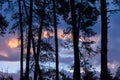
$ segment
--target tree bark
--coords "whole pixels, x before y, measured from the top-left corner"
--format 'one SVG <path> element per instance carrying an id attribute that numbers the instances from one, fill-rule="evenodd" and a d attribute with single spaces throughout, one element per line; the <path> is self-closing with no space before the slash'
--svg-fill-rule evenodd
<path id="1" fill-rule="evenodd" d="M 34 80 L 37 80 L 38 74 L 39 73 L 40 80 L 43 80 L 42 76 L 41 73 L 42 75 L 41 70 L 39 64 L 39 56 L 41 49 L 41 38 L 42 34 L 43 24 L 45 13 L 45 4 L 46 4 L 45 0 L 44 0 L 42 12 L 41 24 L 39 28 L 38 36 L 37 49 L 37 53 L 35 57 L 35 67 L 34 76 Z"/>
<path id="2" fill-rule="evenodd" d="M 78 42 L 79 44 L 78 36 L 79 32 L 78 34 L 78 29 L 76 23 L 76 19 L 75 6 L 75 0 L 70 0 L 71 8 L 72 24 L 72 26 L 73 32 L 72 30 L 73 35 L 73 39 L 74 53 L 74 69 L 73 80 L 80 80 L 80 64 L 79 55 L 79 51 Z"/>
<path id="3" fill-rule="evenodd" d="M 59 62 L 58 49 L 58 42 L 57 29 L 57 25 L 56 12 L 56 0 L 53 0 L 53 9 L 54 21 L 54 29 L 55 41 L 55 47 L 56 59 L 56 80 L 59 80 Z"/>
<path id="4" fill-rule="evenodd" d="M 20 29 L 20 33 L 21 45 L 21 51 L 20 64 L 20 80 L 23 80 L 23 46 L 24 48 L 23 41 L 23 33 L 22 20 L 22 15 L 21 8 L 21 4 L 20 0 L 18 0 L 19 10 L 19 17 Z"/>
<path id="5" fill-rule="evenodd" d="M 33 35 L 31 30 L 31 32 L 32 42 L 34 55 L 35 63 L 35 67 L 34 76 L 34 80 L 37 80 L 38 76 L 39 73 L 40 80 L 44 80 L 42 78 L 41 68 L 40 70 L 39 61 L 39 57 L 40 47 L 41 39 L 42 29 L 43 23 L 44 13 L 41 20 L 41 24 L 39 28 L 38 39 L 37 51 L 36 53 L 35 49 L 36 51 L 35 46 Z M 29 16 L 26 8 L 25 1 L 23 0 L 23 5 L 24 3 L 25 12 L 28 20 L 29 22 Z M 45 0 L 44 1 L 44 2 L 43 8 L 44 6 L 43 10 L 43 14 L 44 12 L 45 4 Z M 28 24 L 29 26 L 31 25 L 29 24 Z"/>
<path id="6" fill-rule="evenodd" d="M 31 38 L 32 32 L 32 11 L 33 13 L 32 9 L 33 5 L 33 0 L 30 0 L 30 11 L 29 22 L 29 26 L 28 37 L 27 50 L 26 63 L 26 68 L 25 79 L 28 80 L 29 80 L 29 66 L 30 58 L 30 54 L 31 42 L 32 36 Z"/>
<path id="7" fill-rule="evenodd" d="M 108 34 L 108 30 L 107 26 L 108 28 L 107 17 L 107 13 L 106 0 L 101 0 L 101 80 L 108 80 L 107 75 L 107 71 L 108 73 L 107 68 L 108 70 L 107 65 L 107 36 L 108 38 L 107 32 Z"/>

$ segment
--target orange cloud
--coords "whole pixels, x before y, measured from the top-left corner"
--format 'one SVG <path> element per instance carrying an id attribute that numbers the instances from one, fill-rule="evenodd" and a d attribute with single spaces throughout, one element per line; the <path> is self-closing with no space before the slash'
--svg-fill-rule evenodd
<path id="1" fill-rule="evenodd" d="M 54 36 L 53 32 L 47 31 L 43 31 L 42 34 L 43 39 L 44 38 L 48 38 Z"/>
<path id="2" fill-rule="evenodd" d="M 72 39 L 73 37 L 71 33 L 67 34 L 64 34 L 62 29 L 58 29 L 58 34 L 57 34 L 59 39 L 64 40 L 68 39 Z M 54 32 L 47 31 L 43 31 L 42 34 L 42 38 L 46 38 L 53 37 L 54 36 Z M 98 41 L 99 40 L 99 36 L 96 36 L 88 38 L 85 40 L 86 39 L 82 36 L 79 36 L 79 41 L 82 41 L 83 42 L 87 40 L 87 39 L 95 41 Z M 37 39 L 38 39 L 38 37 L 34 37 Z"/>
<path id="3" fill-rule="evenodd" d="M 63 31 L 64 30 L 58 29 L 58 38 L 64 40 L 68 39 L 69 37 L 71 39 L 72 38 L 72 34 L 64 34 Z M 54 36 L 54 32 L 47 31 L 43 31 L 42 34 L 42 38 L 54 37 L 52 36 Z"/>
<path id="4" fill-rule="evenodd" d="M 58 38 L 63 39 L 61 40 L 72 39 L 72 34 L 68 33 L 70 34 L 65 34 L 64 35 L 63 30 L 59 29 L 58 32 Z"/>
<path id="5" fill-rule="evenodd" d="M 18 39 L 14 38 L 11 38 L 8 42 L 8 46 L 11 48 L 15 48 L 19 46 L 19 42 Z"/>
<path id="6" fill-rule="evenodd" d="M 100 42 L 101 38 L 101 36 L 99 35 L 95 35 L 97 36 L 93 36 L 89 38 L 91 40 L 96 42 Z"/>

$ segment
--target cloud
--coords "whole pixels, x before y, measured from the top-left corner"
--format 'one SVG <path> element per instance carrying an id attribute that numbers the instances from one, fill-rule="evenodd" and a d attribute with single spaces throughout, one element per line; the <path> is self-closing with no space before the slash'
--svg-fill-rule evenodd
<path id="1" fill-rule="evenodd" d="M 59 56 L 64 57 L 72 57 L 73 55 L 73 48 L 68 49 L 68 48 L 61 47 L 59 48 L 59 52 L 61 55 Z"/>
<path id="2" fill-rule="evenodd" d="M 8 41 L 8 43 L 7 43 L 10 48 L 15 48 L 19 46 L 20 44 L 18 43 L 20 43 L 18 39 L 14 38 L 10 38 Z"/>
<path id="3" fill-rule="evenodd" d="M 68 57 L 64 58 L 66 57 L 62 58 L 64 57 L 59 57 L 60 64 L 61 63 L 63 63 L 67 65 L 72 65 L 73 64 L 73 60 L 75 60 L 71 57 Z"/>
<path id="4" fill-rule="evenodd" d="M 1 42 L 0 42 L 0 60 L 2 60 L 2 61 L 18 61 L 20 59 L 20 49 L 17 46 L 16 47 L 14 46 L 14 49 L 13 46 L 12 47 L 8 46 L 9 40 L 14 39 L 12 41 L 11 44 L 15 44 L 17 39 L 15 36 L 14 37 L 6 35 L 6 37 L 0 37 Z M 14 41 L 15 40 L 15 41 Z M 15 42 L 15 43 L 14 43 Z"/>
<path id="5" fill-rule="evenodd" d="M 4 51 L 0 51 L 0 56 L 3 57 L 7 57 L 5 58 L 10 57 L 7 55 L 9 54 Z"/>
<path id="6" fill-rule="evenodd" d="M 72 34 L 64 34 L 62 29 L 58 29 L 58 38 L 62 40 L 71 39 L 72 38 Z M 54 37 L 52 36 L 54 36 L 54 32 L 47 31 L 43 31 L 42 34 L 42 38 Z"/>
<path id="7" fill-rule="evenodd" d="M 120 63 L 117 61 L 110 61 L 112 62 L 108 62 L 108 67 L 111 71 L 115 73 L 117 69 L 120 65 Z"/>
<path id="8" fill-rule="evenodd" d="M 71 39 L 71 41 L 73 37 L 71 33 L 65 34 L 64 35 L 63 29 L 58 29 L 58 36 L 57 34 L 58 38 L 59 39 L 64 40 Z M 47 31 L 43 31 L 42 34 L 42 38 L 54 37 L 54 32 Z M 86 38 L 94 41 L 96 41 L 100 38 L 97 36 L 93 36 L 95 37 Z M 79 41 L 86 41 L 83 36 L 79 36 Z M 38 39 L 38 37 L 34 37 L 37 39 Z"/>

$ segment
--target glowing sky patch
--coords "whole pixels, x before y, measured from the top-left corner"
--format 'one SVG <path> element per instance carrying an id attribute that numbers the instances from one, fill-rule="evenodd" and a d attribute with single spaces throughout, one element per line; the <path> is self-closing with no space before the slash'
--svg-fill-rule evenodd
<path id="1" fill-rule="evenodd" d="M 54 36 L 53 32 L 47 31 L 43 31 L 42 34 L 43 39 L 44 38 L 48 38 Z"/>
<path id="2" fill-rule="evenodd" d="M 18 39 L 14 38 L 11 38 L 8 42 L 8 46 L 11 48 L 15 48 L 19 46 L 19 42 Z"/>
<path id="3" fill-rule="evenodd" d="M 73 73 L 74 71 L 75 70 L 72 69 L 68 70 L 70 73 Z M 85 71 L 82 69 L 84 68 L 80 69 L 80 73 L 84 73 Z"/>
<path id="4" fill-rule="evenodd" d="M 117 69 L 117 68 L 119 65 L 119 63 L 115 61 L 111 62 L 108 62 L 108 68 L 113 69 Z"/>
<path id="5" fill-rule="evenodd" d="M 65 34 L 64 33 L 62 29 L 58 29 L 58 34 L 57 35 L 59 39 L 64 40 L 71 39 L 72 41 L 73 37 L 71 33 Z M 47 31 L 43 31 L 42 34 L 42 38 L 45 38 L 54 37 L 54 32 Z M 86 41 L 83 36 L 79 36 L 79 41 Z M 92 40 L 96 41 L 96 37 L 95 36 L 95 40 L 93 36 L 92 39 L 90 38 L 91 41 Z M 36 39 L 38 39 L 37 35 L 35 38 Z"/>
<path id="6" fill-rule="evenodd" d="M 59 39 L 65 40 L 68 39 L 72 39 L 72 34 L 68 33 L 70 34 L 64 34 L 62 29 L 58 29 L 58 35 Z"/>
<path id="7" fill-rule="evenodd" d="M 0 51 L 0 56 L 7 57 L 9 57 L 7 53 L 3 51 Z"/>

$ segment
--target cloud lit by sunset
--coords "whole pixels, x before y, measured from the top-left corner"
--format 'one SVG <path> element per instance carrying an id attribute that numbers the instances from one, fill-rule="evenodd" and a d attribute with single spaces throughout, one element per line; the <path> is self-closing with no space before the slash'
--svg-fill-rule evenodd
<path id="1" fill-rule="evenodd" d="M 63 30 L 59 29 L 58 32 L 58 37 L 63 40 L 70 39 L 72 39 L 72 34 L 68 33 L 70 34 L 65 34 L 64 35 Z"/>
<path id="2" fill-rule="evenodd" d="M 8 54 L 3 51 L 0 51 L 0 56 L 7 57 L 9 57 Z"/>
<path id="3" fill-rule="evenodd" d="M 8 42 L 8 46 L 11 48 L 15 48 L 19 46 L 19 42 L 18 39 L 14 38 L 11 38 Z"/>
<path id="4" fill-rule="evenodd" d="M 65 34 L 64 34 L 62 29 L 58 29 L 58 38 L 62 40 L 72 39 L 72 34 L 71 33 Z M 42 33 L 42 38 L 54 37 L 52 36 L 54 36 L 54 32 L 44 31 Z M 80 41 L 82 40 L 80 39 L 79 39 Z M 81 38 L 81 37 L 80 36 L 80 38 Z"/>
<path id="5" fill-rule="evenodd" d="M 44 38 L 48 38 L 54 36 L 53 32 L 47 31 L 43 31 L 42 34 L 43 39 Z"/>
<path id="6" fill-rule="evenodd" d="M 115 61 L 111 63 L 109 61 L 108 64 L 108 68 L 112 69 L 116 69 L 118 66 L 118 62 Z"/>
<path id="7" fill-rule="evenodd" d="M 73 38 L 71 33 L 65 34 L 64 33 L 62 29 L 58 29 L 58 38 L 62 40 L 64 40 L 71 39 L 72 41 L 72 37 Z M 89 38 L 86 38 L 86 40 L 85 39 L 83 36 L 79 36 L 79 41 L 83 42 L 88 40 L 88 41 L 91 40 L 96 42 L 100 40 L 100 36 L 93 36 Z M 47 31 L 43 31 L 42 34 L 42 38 L 45 38 L 54 37 L 54 32 Z M 38 39 L 38 37 L 35 37 L 35 39 Z"/>

